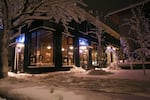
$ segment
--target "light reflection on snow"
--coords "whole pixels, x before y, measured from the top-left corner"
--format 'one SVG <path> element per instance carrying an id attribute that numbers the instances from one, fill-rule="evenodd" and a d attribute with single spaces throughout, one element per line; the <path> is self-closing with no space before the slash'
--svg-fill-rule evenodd
<path id="1" fill-rule="evenodd" d="M 18 73 L 8 72 L 8 76 L 11 77 L 20 78 L 25 77 L 34 76 L 32 74 L 22 73 Z"/>

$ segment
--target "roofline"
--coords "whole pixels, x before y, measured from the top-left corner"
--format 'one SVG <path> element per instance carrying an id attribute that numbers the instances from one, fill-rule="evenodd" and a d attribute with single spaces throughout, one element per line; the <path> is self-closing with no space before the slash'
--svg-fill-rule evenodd
<path id="1" fill-rule="evenodd" d="M 107 17 L 120 12 L 127 10 L 140 5 L 144 4 L 148 2 L 150 2 L 150 0 L 144 0 L 144 1 L 134 4 L 131 5 L 121 9 L 108 13 L 105 17 Z"/>
<path id="2" fill-rule="evenodd" d="M 120 39 L 120 34 L 104 23 L 95 17 L 90 14 L 86 12 L 84 12 L 84 14 L 86 18 L 86 20 L 93 24 L 94 25 L 98 28 L 102 28 L 100 29 L 104 30 L 109 34 L 117 39 Z"/>

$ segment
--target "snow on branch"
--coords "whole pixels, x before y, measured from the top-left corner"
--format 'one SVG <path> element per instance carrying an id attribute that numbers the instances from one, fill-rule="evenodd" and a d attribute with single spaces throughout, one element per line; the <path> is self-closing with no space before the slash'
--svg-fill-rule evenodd
<path id="1" fill-rule="evenodd" d="M 89 6 L 88 5 L 84 3 L 83 2 L 82 0 L 78 0 L 77 3 L 85 7 Z"/>
<path id="2" fill-rule="evenodd" d="M 12 23 L 11 28 L 12 29 L 16 28 L 23 24 L 25 24 L 32 21 L 37 19 L 42 20 L 49 20 L 53 18 L 57 23 L 62 22 L 67 32 L 68 22 L 74 20 L 78 23 L 82 23 L 81 22 L 86 20 L 95 25 L 99 28 L 101 28 L 105 30 L 113 36 L 117 37 L 118 39 L 120 36 L 120 35 L 103 23 L 95 18 L 95 17 L 91 15 L 83 9 L 82 9 L 80 5 L 82 5 L 86 6 L 87 5 L 83 3 L 82 0 L 10 0 L 9 5 L 9 12 L 8 12 L 11 18 L 10 17 Z"/>
<path id="3" fill-rule="evenodd" d="M 18 26 L 23 22 L 28 19 L 31 20 L 33 17 L 34 16 L 34 19 L 32 19 L 32 20 L 36 19 L 35 16 L 37 16 L 39 20 L 39 17 L 43 19 L 43 17 L 40 17 L 44 14 L 46 14 L 46 16 L 50 18 L 47 19 L 54 18 L 57 23 L 61 21 L 62 22 L 64 26 L 68 24 L 69 21 L 74 20 L 79 23 L 84 20 L 85 20 L 85 15 L 83 14 L 84 10 L 80 10 L 82 9 L 76 5 L 76 4 L 80 2 L 81 4 L 81 0 L 50 0 L 41 0 L 43 1 L 37 0 L 22 0 L 24 1 L 22 5 L 18 0 L 18 3 L 23 6 L 21 7 L 15 8 L 15 13 L 11 14 L 14 15 L 12 19 L 14 27 Z M 14 6 L 17 4 L 15 3 L 10 4 L 13 6 Z M 21 11 L 18 14 L 17 10 Z M 29 16 L 33 16 L 31 17 Z M 28 17 L 30 18 L 27 18 Z"/>
<path id="4" fill-rule="evenodd" d="M 13 29 L 14 29 L 24 24 L 27 24 L 25 23 L 31 20 L 49 20 L 53 17 L 45 16 L 30 16 L 26 18 L 25 18 L 21 21 L 15 25 L 12 25 L 14 26 L 10 28 Z"/>

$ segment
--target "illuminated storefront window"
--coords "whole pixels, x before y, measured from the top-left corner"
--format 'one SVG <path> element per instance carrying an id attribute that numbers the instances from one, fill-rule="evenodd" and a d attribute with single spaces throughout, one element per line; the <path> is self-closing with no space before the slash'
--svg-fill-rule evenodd
<path id="1" fill-rule="evenodd" d="M 73 39 L 74 38 L 63 35 L 62 38 L 62 54 L 63 60 L 62 58 L 63 62 L 63 65 L 73 65 L 74 64 L 73 59 L 73 51 L 74 47 L 73 46 Z"/>
<path id="2" fill-rule="evenodd" d="M 45 66 L 49 65 L 53 65 L 53 33 L 49 31 L 41 30 L 37 30 L 39 31 L 32 32 L 31 37 L 31 42 L 30 49 L 31 47 L 30 51 L 31 49 L 30 54 L 30 65 Z"/>
<path id="3" fill-rule="evenodd" d="M 98 57 L 97 54 L 98 56 L 97 51 L 97 44 L 95 43 L 93 43 L 91 44 L 92 48 L 92 65 L 94 66 L 98 66 Z"/>
<path id="4" fill-rule="evenodd" d="M 81 67 L 86 68 L 88 64 L 89 58 L 89 44 L 87 39 L 83 38 L 79 38 L 79 46 L 80 60 L 80 66 L 83 66 Z"/>
<path id="5" fill-rule="evenodd" d="M 24 62 L 24 49 L 25 35 L 24 34 L 20 34 L 20 35 L 16 37 L 15 42 L 15 46 L 13 49 L 13 45 L 11 49 L 12 51 L 14 48 L 14 53 L 13 51 L 14 55 L 11 55 L 15 58 L 13 58 L 14 62 L 12 64 L 14 65 L 11 65 L 15 67 L 11 70 L 14 70 L 16 72 L 23 72 Z"/>

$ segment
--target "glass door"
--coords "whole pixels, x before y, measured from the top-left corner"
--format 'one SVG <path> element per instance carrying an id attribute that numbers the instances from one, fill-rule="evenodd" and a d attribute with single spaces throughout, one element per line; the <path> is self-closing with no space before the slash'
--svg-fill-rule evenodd
<path id="1" fill-rule="evenodd" d="M 15 55 L 14 66 L 14 70 L 16 73 L 21 72 L 23 72 L 24 62 L 24 44 L 18 43 L 17 44 L 15 48 Z"/>
<path id="2" fill-rule="evenodd" d="M 87 69 L 89 57 L 89 51 L 87 47 L 88 46 L 81 46 L 79 47 L 80 57 L 80 66 L 84 68 L 85 69 Z"/>
<path id="3" fill-rule="evenodd" d="M 84 38 L 79 38 L 79 46 L 80 60 L 80 66 L 84 68 L 85 69 L 87 69 L 89 60 L 89 47 L 88 49 L 89 45 L 88 40 Z"/>

